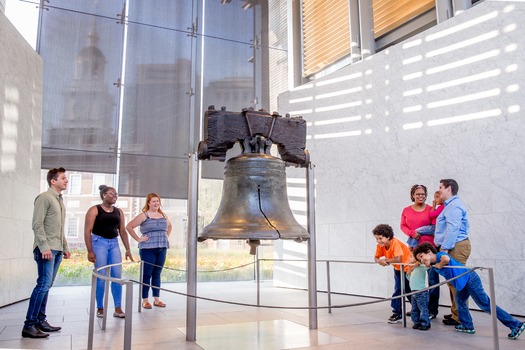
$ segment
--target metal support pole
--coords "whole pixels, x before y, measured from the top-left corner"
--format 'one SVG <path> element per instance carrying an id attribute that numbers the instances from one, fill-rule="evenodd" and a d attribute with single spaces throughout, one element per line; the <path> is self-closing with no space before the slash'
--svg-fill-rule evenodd
<path id="1" fill-rule="evenodd" d="M 124 341 L 124 350 L 131 350 L 132 328 L 132 317 L 133 313 L 132 310 L 133 288 L 133 284 L 130 280 L 124 283 L 126 286 L 126 307 L 127 311 L 125 314 L 125 318 Z"/>
<path id="2" fill-rule="evenodd" d="M 472 7 L 472 0 L 452 0 L 453 4 L 454 16 L 455 16 L 463 12 L 471 7 Z"/>
<path id="3" fill-rule="evenodd" d="M 139 283 L 138 287 L 138 291 L 137 295 L 138 299 L 138 312 L 141 312 L 142 304 L 142 289 L 143 285 Z M 141 260 L 139 263 L 139 280 L 142 284 L 143 282 L 143 264 L 145 263 Z"/>
<path id="4" fill-rule="evenodd" d="M 369 56 L 373 55 L 376 51 L 376 45 L 374 33 L 374 24 L 373 15 L 372 0 L 359 0 L 359 18 L 361 41 L 361 59 L 364 59 Z"/>
<path id="5" fill-rule="evenodd" d="M 402 310 L 403 327 L 406 328 L 407 322 L 406 317 L 406 313 L 405 296 L 404 298 L 405 290 L 405 279 L 404 264 L 401 264 L 400 267 L 401 288 L 401 298 L 400 298 Z"/>
<path id="6" fill-rule="evenodd" d="M 310 308 L 309 311 L 309 329 L 318 329 L 317 314 L 317 296 L 316 263 L 316 245 L 315 222 L 315 200 L 314 165 L 309 161 L 306 172 L 307 182 L 307 198 L 308 206 L 307 210 L 308 230 L 310 237 L 308 241 L 308 291 L 309 295 L 308 299 Z"/>
<path id="7" fill-rule="evenodd" d="M 328 303 L 329 309 L 328 307 L 328 312 L 331 313 L 332 309 L 330 306 L 332 305 L 331 300 L 331 289 L 330 270 L 330 262 L 328 261 L 326 261 L 326 269 L 327 287 L 327 291 Z"/>
<path id="8" fill-rule="evenodd" d="M 187 294 L 195 296 L 197 292 L 197 244 L 198 188 L 199 165 L 197 155 L 194 153 L 190 155 L 189 166 L 188 220 L 187 235 L 187 269 L 186 273 L 187 279 Z M 189 296 L 187 297 L 186 318 L 186 341 L 196 341 L 196 299 Z"/>
<path id="9" fill-rule="evenodd" d="M 257 292 L 257 306 L 260 306 L 260 263 L 258 258 L 257 257 L 256 264 L 256 274 Z"/>
<path id="10" fill-rule="evenodd" d="M 436 11 L 437 23 L 441 23 L 453 17 L 453 13 L 452 0 L 435 0 Z"/>
<path id="11" fill-rule="evenodd" d="M 360 26 L 359 19 L 359 7 L 358 0 L 350 0 L 349 3 L 350 41 L 350 55 L 352 63 L 358 62 L 361 58 Z"/>
<path id="12" fill-rule="evenodd" d="M 104 309 L 102 323 L 101 329 L 104 330 L 106 329 L 106 325 L 108 310 L 108 304 L 110 284 L 109 280 L 106 280 L 104 284 Z M 111 267 L 107 267 L 106 270 L 106 276 L 110 278 L 110 275 Z"/>
<path id="13" fill-rule="evenodd" d="M 489 287 L 490 297 L 490 307 L 492 320 L 493 336 L 493 350 L 499 350 L 498 330 L 497 323 L 498 322 L 497 318 L 496 301 L 495 294 L 494 277 L 492 268 L 488 268 Z"/>
<path id="14" fill-rule="evenodd" d="M 92 350 L 93 348 L 94 325 L 95 319 L 95 315 L 96 293 L 96 287 L 97 279 L 95 275 L 92 275 L 92 280 L 90 300 L 89 316 L 88 337 L 88 341 L 87 348 L 88 350 Z"/>

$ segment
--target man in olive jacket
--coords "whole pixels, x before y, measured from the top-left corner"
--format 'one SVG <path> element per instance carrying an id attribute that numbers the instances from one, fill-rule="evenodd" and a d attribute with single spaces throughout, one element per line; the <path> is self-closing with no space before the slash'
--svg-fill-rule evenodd
<path id="1" fill-rule="evenodd" d="M 61 192 L 67 188 L 68 181 L 65 168 L 54 168 L 48 171 L 47 180 L 50 187 L 47 191 L 42 193 L 35 198 L 32 226 L 35 238 L 33 248 L 34 259 L 37 264 L 38 276 L 36 285 L 31 295 L 25 322 L 22 332 L 22 337 L 35 338 L 45 338 L 49 336 L 48 332 L 60 331 L 61 327 L 51 326 L 46 319 L 46 308 L 49 290 L 53 283 L 63 257 L 68 259 L 70 255 L 64 233 L 65 211 Z"/>

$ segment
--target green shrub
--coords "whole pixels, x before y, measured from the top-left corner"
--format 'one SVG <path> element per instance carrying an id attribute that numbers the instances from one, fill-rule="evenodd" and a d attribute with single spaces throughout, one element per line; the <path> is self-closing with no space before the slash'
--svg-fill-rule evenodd
<path id="1" fill-rule="evenodd" d="M 199 282 L 210 281 L 232 281 L 255 280 L 255 265 L 253 257 L 244 251 L 226 251 L 203 249 L 198 253 L 197 270 L 197 277 Z M 85 250 L 73 250 L 70 259 L 63 259 L 54 285 L 91 285 L 93 265 L 87 259 L 87 254 Z M 167 259 L 162 274 L 162 282 L 186 282 L 186 268 L 185 249 L 169 249 Z M 123 278 L 139 280 L 139 271 L 140 265 L 136 263 L 123 263 Z M 266 261 L 260 263 L 261 271 L 260 279 L 273 279 L 273 262 Z M 133 255 L 136 261 L 140 260 L 138 251 L 132 251 Z M 239 267 L 247 264 L 247 266 Z"/>

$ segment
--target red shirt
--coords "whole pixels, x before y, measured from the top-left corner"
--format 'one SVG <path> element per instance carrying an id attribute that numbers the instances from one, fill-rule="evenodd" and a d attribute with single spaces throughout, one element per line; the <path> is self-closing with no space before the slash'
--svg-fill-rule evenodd
<path id="1" fill-rule="evenodd" d="M 404 208 L 401 217 L 400 229 L 408 236 L 414 238 L 415 230 L 416 229 L 423 226 L 431 225 L 430 211 L 431 212 L 433 208 L 429 205 L 426 205 L 425 209 L 420 212 L 415 211 L 411 206 Z M 418 244 L 427 242 L 434 246 L 434 236 L 430 235 L 422 235 L 419 239 Z"/>

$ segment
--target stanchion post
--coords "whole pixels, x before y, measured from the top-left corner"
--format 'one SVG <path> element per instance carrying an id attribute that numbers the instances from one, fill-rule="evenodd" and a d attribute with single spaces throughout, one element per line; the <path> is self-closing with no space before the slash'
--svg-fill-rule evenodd
<path id="1" fill-rule="evenodd" d="M 132 326 L 132 310 L 133 288 L 133 284 L 130 280 L 124 283 L 126 287 L 126 309 L 125 318 L 124 341 L 124 350 L 131 350 Z"/>
<path id="2" fill-rule="evenodd" d="M 314 166 L 310 161 L 306 169 L 307 187 L 307 206 L 308 204 L 307 212 L 308 230 L 310 237 L 308 240 L 308 290 L 309 298 L 308 296 L 309 306 L 309 329 L 318 329 L 317 316 L 317 290 L 316 267 L 316 240 L 315 217 L 315 199 Z"/>
<path id="3" fill-rule="evenodd" d="M 104 283 L 104 304 L 103 308 L 104 308 L 103 314 L 102 325 L 101 329 L 104 330 L 106 329 L 106 325 L 108 310 L 109 288 L 110 283 L 109 280 L 105 280 Z M 111 267 L 106 267 L 106 276 L 110 278 L 110 275 Z"/>
<path id="4" fill-rule="evenodd" d="M 497 321 L 496 301 L 495 294 L 494 277 L 492 268 L 488 268 L 489 287 L 490 297 L 490 307 L 492 320 L 493 346 L 493 350 L 499 350 L 498 328 L 497 325 L 498 319 Z"/>
<path id="5" fill-rule="evenodd" d="M 260 263 L 258 258 L 257 256 L 256 265 L 256 274 L 257 292 L 257 306 L 260 306 Z"/>
<path id="6" fill-rule="evenodd" d="M 328 307 L 328 312 L 331 313 L 332 309 L 330 306 L 331 306 L 331 290 L 330 271 L 330 261 L 326 261 L 326 269 L 327 287 L 327 293 L 328 303 L 329 309 Z"/>
<path id="7" fill-rule="evenodd" d="M 93 348 L 94 325 L 95 319 L 95 313 L 96 295 L 96 291 L 97 277 L 94 275 L 92 275 L 92 281 L 90 299 L 89 319 L 88 338 L 87 350 L 92 350 Z"/>
<path id="8" fill-rule="evenodd" d="M 138 312 L 141 312 L 142 304 L 142 290 L 143 284 L 142 286 L 143 280 L 143 266 L 144 262 L 141 260 L 139 263 L 139 279 L 140 283 L 138 286 L 138 291 L 137 295 L 138 303 Z"/>
<path id="9" fill-rule="evenodd" d="M 196 296 L 197 290 L 197 237 L 198 181 L 198 161 L 197 156 L 194 152 L 190 157 L 189 165 L 188 208 L 187 246 L 187 295 Z M 189 296 L 187 297 L 186 318 L 186 341 L 196 341 L 196 299 Z"/>
<path id="10" fill-rule="evenodd" d="M 406 317 L 406 313 L 405 296 L 404 297 L 405 291 L 405 279 L 404 264 L 400 264 L 401 294 L 400 298 L 402 310 L 403 327 L 407 328 L 406 327 L 407 323 Z"/>

